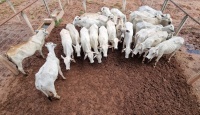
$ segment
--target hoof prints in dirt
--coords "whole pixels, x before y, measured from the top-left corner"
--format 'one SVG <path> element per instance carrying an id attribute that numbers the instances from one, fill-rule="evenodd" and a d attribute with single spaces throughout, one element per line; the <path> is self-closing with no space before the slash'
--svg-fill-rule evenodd
<path id="1" fill-rule="evenodd" d="M 25 70 L 30 71 L 29 76 L 25 78 L 23 77 L 18 77 L 16 86 L 12 88 L 6 101 L 0 104 L 0 109 L 1 113 L 33 114 L 71 114 L 110 114 L 114 113 L 127 115 L 134 114 L 178 114 L 182 115 L 184 114 L 189 115 L 191 114 L 196 115 L 200 113 L 195 97 L 191 95 L 190 88 L 186 83 L 183 75 L 175 68 L 176 64 L 175 60 L 171 59 L 171 63 L 167 63 L 165 58 L 162 58 L 155 69 L 152 67 L 153 63 L 143 64 L 141 62 L 142 60 L 136 57 L 127 59 L 124 58 L 120 51 L 113 51 L 109 50 L 107 59 L 103 58 L 102 63 L 98 64 L 96 59 L 94 64 L 90 64 L 88 60 L 83 60 L 83 54 L 81 58 L 75 58 L 77 63 L 71 63 L 71 71 L 66 71 L 64 63 L 60 56 L 63 52 L 59 33 L 63 27 L 58 27 L 53 30 L 49 38 L 46 39 L 46 42 L 51 41 L 58 45 L 55 50 L 57 56 L 60 60 L 62 70 L 67 79 L 61 81 L 61 77 L 55 82 L 57 93 L 61 96 L 61 100 L 53 100 L 51 103 L 40 91 L 36 90 L 34 82 L 35 82 L 34 75 L 45 61 L 45 60 L 34 56 L 28 59 L 32 67 L 25 67 Z M 48 54 L 46 48 L 43 48 L 44 54 Z"/>

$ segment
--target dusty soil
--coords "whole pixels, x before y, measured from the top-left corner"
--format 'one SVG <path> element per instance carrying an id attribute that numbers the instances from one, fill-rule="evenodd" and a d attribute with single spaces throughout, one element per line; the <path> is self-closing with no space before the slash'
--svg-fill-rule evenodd
<path id="1" fill-rule="evenodd" d="M 72 63 L 70 71 L 64 70 L 65 66 L 60 56 L 62 54 L 62 46 L 60 40 L 59 32 L 65 26 L 61 26 L 54 29 L 47 41 L 52 41 L 58 45 L 55 50 L 56 54 L 61 59 L 61 67 L 67 79 L 62 81 L 61 76 L 55 83 L 58 94 L 61 96 L 61 100 L 50 102 L 42 93 L 35 89 L 34 82 L 34 75 L 45 61 L 40 56 L 36 55 L 28 59 L 24 65 L 26 70 L 29 72 L 29 76 L 25 78 L 20 75 L 13 81 L 18 85 L 8 95 L 8 99 L 1 104 L 0 111 L 3 113 L 10 113 L 14 112 L 20 114 L 36 113 L 41 114 L 47 112 L 53 114 L 62 114 L 66 113 L 73 114 L 112 114 L 116 113 L 121 114 L 197 114 L 200 112 L 198 109 L 198 105 L 195 97 L 191 95 L 190 88 L 186 83 L 183 75 L 176 68 L 176 62 L 173 58 L 172 63 L 166 63 L 165 59 L 161 60 L 156 69 L 152 68 L 153 63 L 147 64 L 141 64 L 141 59 L 136 58 L 132 59 L 124 59 L 124 55 L 122 55 L 120 51 L 109 51 L 109 55 L 107 59 L 103 59 L 103 64 L 90 64 L 87 59 L 85 62 L 82 58 L 76 58 L 77 63 Z M 44 48 L 45 55 L 47 53 L 46 47 Z M 13 86 L 12 82 L 9 87 Z"/>
<path id="2" fill-rule="evenodd" d="M 166 58 L 162 58 L 155 69 L 152 66 L 154 62 L 143 64 L 141 63 L 142 59 L 137 57 L 125 59 L 123 54 L 118 50 L 112 52 L 110 49 L 108 53 L 108 58 L 103 58 L 102 64 L 97 64 L 97 60 L 94 64 L 90 64 L 88 60 L 83 60 L 83 57 L 79 58 L 75 58 L 77 63 L 71 63 L 71 71 L 66 71 L 63 61 L 59 56 L 63 53 L 59 33 L 62 28 L 64 28 L 66 23 L 70 23 L 76 15 L 79 15 L 83 13 L 83 9 L 80 1 L 75 1 L 70 5 L 65 7 L 65 14 L 62 23 L 54 29 L 46 41 L 52 41 L 58 45 L 55 50 L 56 54 L 60 60 L 62 70 L 67 79 L 63 81 L 59 75 L 59 77 L 55 84 L 58 93 L 61 97 L 61 99 L 50 102 L 40 91 L 36 90 L 34 76 L 45 61 L 38 53 L 23 61 L 24 68 L 29 74 L 26 78 L 21 74 L 15 77 L 12 73 L 8 72 L 5 68 L 1 66 L 0 75 L 0 114 L 67 114 L 125 114 L 127 115 L 132 114 L 176 114 L 197 115 L 200 113 L 199 106 L 197 99 L 193 94 L 190 86 L 186 84 L 187 75 L 193 71 L 186 71 L 186 69 L 191 67 L 186 66 L 189 62 L 194 61 L 193 55 L 184 53 L 185 48 L 183 47 L 171 61 L 171 63 L 167 63 Z M 20 40 L 20 36 L 23 40 L 32 34 L 25 25 L 21 27 L 17 25 L 11 26 L 9 24 L 0 28 L 3 32 L 0 37 L 5 41 L 0 43 L 6 45 L 0 50 L 3 52 L 7 49 L 9 45 L 17 44 Z M 194 42 L 195 38 L 199 36 L 198 28 L 194 29 L 196 25 L 191 25 L 184 28 L 179 35 L 186 37 L 191 36 L 189 42 L 199 45 L 199 42 Z M 88 12 L 97 12 L 104 4 L 99 1 L 93 1 L 88 4 Z M 127 0 L 127 9 L 136 10 L 141 3 L 137 0 Z M 120 8 L 121 4 L 121 0 L 116 0 L 113 5 L 113 0 L 109 0 L 105 5 L 109 7 L 116 7 Z M 35 19 L 43 20 L 41 14 L 45 14 L 45 10 L 42 10 L 39 16 L 35 14 L 33 16 L 37 18 L 31 19 L 31 22 L 36 22 L 34 28 L 36 28 L 40 22 Z M 195 8 L 198 6 L 199 2 L 192 0 L 190 7 Z M 153 4 L 158 10 L 163 1 L 160 1 Z M 39 13 L 41 7 L 32 6 L 33 9 L 38 9 L 34 11 Z M 181 16 L 182 15 L 178 15 L 179 18 L 175 19 L 176 27 Z M 12 30 L 22 34 L 10 33 L 6 32 Z M 45 56 L 48 53 L 45 47 L 43 49 Z M 51 9 L 52 9 L 58 4 L 52 4 Z M 173 7 L 169 7 L 169 11 L 173 11 Z M 179 3 L 186 4 L 186 0 Z M 196 64 L 196 71 L 198 71 L 198 64 Z M 197 13 L 198 15 L 198 10 L 192 10 Z M 195 59 L 199 60 L 198 55 Z M 9 29 L 5 30 L 3 29 L 10 27 Z M 126 15 L 130 12 L 127 10 Z M 12 21 L 7 23 L 14 23 Z M 26 29 L 22 30 L 24 26 Z M 191 29 L 194 32 L 190 32 Z M 7 37 L 9 40 L 5 40 Z"/>

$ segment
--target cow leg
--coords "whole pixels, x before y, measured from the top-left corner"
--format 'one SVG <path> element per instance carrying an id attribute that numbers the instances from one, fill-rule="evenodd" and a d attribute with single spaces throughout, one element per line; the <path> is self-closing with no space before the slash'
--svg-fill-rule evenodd
<path id="1" fill-rule="evenodd" d="M 52 90 L 52 92 L 54 96 L 54 98 L 59 99 L 60 99 L 60 96 L 56 93 L 55 86 L 54 87 Z"/>
<path id="2" fill-rule="evenodd" d="M 154 69 L 155 68 L 157 63 L 162 56 L 161 54 L 160 56 L 158 56 L 154 65 Z"/>
<path id="3" fill-rule="evenodd" d="M 123 48 L 122 49 L 126 48 L 125 47 L 125 42 L 123 42 Z"/>
<path id="4" fill-rule="evenodd" d="M 146 56 L 148 52 L 147 50 L 143 56 L 142 64 L 143 63 L 144 63 Z"/>
<path id="5" fill-rule="evenodd" d="M 175 55 L 176 51 L 174 51 L 170 56 L 168 60 L 168 64 L 170 62 L 171 58 L 171 57 Z"/>
<path id="6" fill-rule="evenodd" d="M 63 74 L 59 65 L 58 64 L 58 69 L 59 73 L 63 79 L 66 79 Z"/>
<path id="7" fill-rule="evenodd" d="M 42 52 L 42 46 L 39 50 L 40 55 L 44 58 L 45 58 Z"/>
<path id="8" fill-rule="evenodd" d="M 24 71 L 22 66 L 22 62 L 20 62 L 16 63 L 17 66 L 19 71 L 20 71 L 24 74 L 26 75 L 25 71 Z"/>

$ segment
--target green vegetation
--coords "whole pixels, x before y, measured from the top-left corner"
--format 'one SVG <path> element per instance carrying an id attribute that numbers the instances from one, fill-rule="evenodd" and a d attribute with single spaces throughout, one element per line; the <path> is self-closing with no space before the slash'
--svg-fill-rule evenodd
<path id="1" fill-rule="evenodd" d="M 56 20 L 55 22 L 55 26 L 58 27 L 62 21 L 62 19 L 57 20 L 59 21 Z"/>
<path id="2" fill-rule="evenodd" d="M 4 3 L 5 2 L 7 1 L 5 0 L 0 0 L 0 4 Z"/>

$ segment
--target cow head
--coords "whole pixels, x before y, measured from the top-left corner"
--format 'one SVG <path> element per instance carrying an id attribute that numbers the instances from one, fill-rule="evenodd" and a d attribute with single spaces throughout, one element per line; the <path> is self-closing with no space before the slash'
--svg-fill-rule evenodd
<path id="1" fill-rule="evenodd" d="M 84 60 L 88 57 L 90 61 L 90 63 L 94 63 L 94 53 L 96 52 L 86 52 L 84 59 Z M 95 55 L 95 57 L 96 57 L 96 56 Z"/>
<path id="2" fill-rule="evenodd" d="M 151 60 L 158 55 L 158 48 L 156 47 L 152 47 L 149 51 L 148 55 L 145 57 L 148 58 L 150 60 Z"/>
<path id="3" fill-rule="evenodd" d="M 129 48 L 131 47 L 127 47 L 123 49 L 122 52 L 126 51 L 125 52 L 125 58 L 129 58 L 129 54 L 133 51 Z"/>
<path id="4" fill-rule="evenodd" d="M 66 70 L 70 70 L 70 63 L 71 61 L 75 63 L 75 60 L 73 59 L 69 56 L 64 57 L 64 56 L 61 55 L 62 59 L 63 59 L 66 66 Z"/>
<path id="5" fill-rule="evenodd" d="M 74 47 L 77 54 L 77 57 L 80 57 L 81 56 L 80 51 L 81 53 L 81 45 L 77 44 L 75 47 L 75 45 L 71 45 Z"/>

